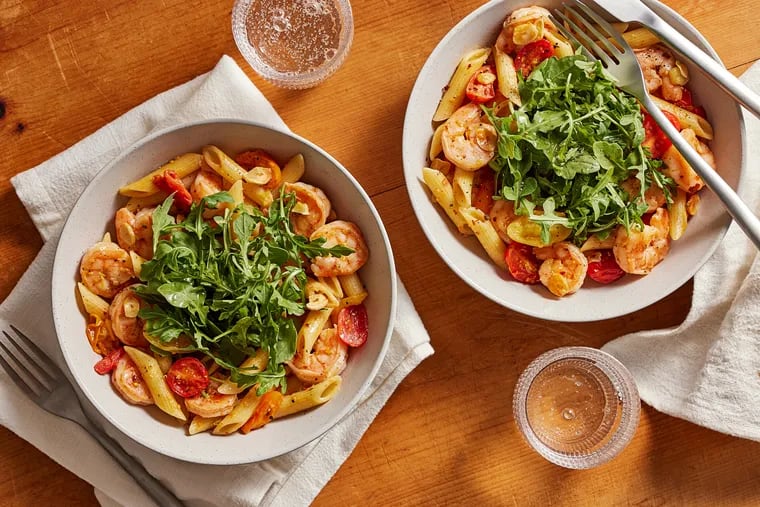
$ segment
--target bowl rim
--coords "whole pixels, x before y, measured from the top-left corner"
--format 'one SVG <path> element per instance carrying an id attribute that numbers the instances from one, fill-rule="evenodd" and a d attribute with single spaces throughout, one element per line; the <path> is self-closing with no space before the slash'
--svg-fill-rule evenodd
<path id="1" fill-rule="evenodd" d="M 723 214 L 726 218 L 717 231 L 716 239 L 694 265 L 672 283 L 672 288 L 656 299 L 651 300 L 633 301 L 621 311 L 598 312 L 593 315 L 564 315 L 561 319 L 539 312 L 516 301 L 507 302 L 481 287 L 474 276 L 468 273 L 454 262 L 436 236 L 431 224 L 420 218 L 421 207 L 435 205 L 429 200 L 420 203 L 414 194 L 413 185 L 422 184 L 420 169 L 412 176 L 411 170 L 407 170 L 407 154 L 418 149 L 418 145 L 410 146 L 412 128 L 408 119 L 412 115 L 418 96 L 423 95 L 424 82 L 423 76 L 445 52 L 450 40 L 475 19 L 498 4 L 508 4 L 511 0 L 490 0 L 469 13 L 448 30 L 431 52 L 420 69 L 411 90 L 405 111 L 402 133 L 402 163 L 407 193 L 416 217 L 428 241 L 447 266 L 462 280 L 479 294 L 501 306 L 529 316 L 549 321 L 568 322 L 593 322 L 621 317 L 642 309 L 663 299 L 685 284 L 704 264 L 713 255 L 725 236 L 732 221 L 724 207 Z M 725 68 L 724 64 L 714 49 L 703 35 L 687 20 L 674 10 L 658 0 L 646 0 L 647 5 L 664 11 L 671 16 L 687 31 L 686 35 L 694 37 L 708 54 Z M 741 140 L 740 167 L 735 189 L 738 193 L 745 186 L 747 175 L 746 167 L 747 139 L 744 117 L 739 104 L 735 103 Z"/>
<path id="2" fill-rule="evenodd" d="M 214 118 L 190 121 L 158 129 L 148 134 L 124 149 L 99 170 L 83 190 L 70 210 L 62 227 L 54 257 L 51 281 L 52 313 L 57 341 L 67 367 L 78 389 L 103 418 L 130 439 L 158 453 L 188 462 L 217 465 L 229 465 L 261 462 L 294 451 L 316 440 L 338 424 L 357 407 L 370 385 L 377 375 L 387 353 L 396 321 L 398 296 L 395 262 L 392 247 L 384 224 L 371 198 L 357 180 L 338 160 L 316 144 L 293 132 L 254 121 L 234 118 Z M 141 432 L 131 430 L 124 422 L 102 406 L 99 399 L 90 392 L 85 379 L 74 365 L 73 350 L 64 345 L 58 323 L 67 316 L 61 314 L 62 309 L 55 294 L 65 294 L 70 282 L 70 266 L 64 266 L 60 260 L 65 254 L 62 250 L 63 238 L 75 232 L 72 217 L 75 211 L 97 187 L 97 182 L 115 166 L 132 155 L 138 150 L 165 135 L 192 128 L 215 124 L 230 124 L 263 129 L 292 138 L 317 152 L 345 176 L 353 186 L 366 204 L 378 229 L 387 256 L 390 281 L 390 300 L 387 324 L 383 338 L 383 343 L 367 375 L 355 393 L 335 416 L 325 421 L 310 432 L 304 432 L 290 444 L 274 452 L 264 453 L 255 459 L 239 458 L 215 460 L 177 452 L 172 448 L 154 446 Z"/>

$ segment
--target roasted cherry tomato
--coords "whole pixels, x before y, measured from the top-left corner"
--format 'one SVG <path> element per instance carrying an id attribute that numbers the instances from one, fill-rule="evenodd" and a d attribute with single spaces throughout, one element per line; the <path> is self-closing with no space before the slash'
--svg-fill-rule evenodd
<path id="1" fill-rule="evenodd" d="M 662 130 L 653 118 L 647 112 L 643 112 L 644 118 L 645 139 L 642 145 L 649 148 L 653 159 L 660 159 L 663 155 L 672 145 L 671 141 Z M 681 130 L 680 121 L 673 115 L 666 111 L 662 111 L 663 113 L 677 130 Z"/>
<path id="2" fill-rule="evenodd" d="M 489 214 L 494 203 L 493 198 L 495 191 L 495 179 L 494 172 L 489 168 L 485 168 L 476 172 L 472 190 L 472 205 L 487 214 Z"/>
<path id="3" fill-rule="evenodd" d="M 160 189 L 166 192 L 174 194 L 174 204 L 180 212 L 187 213 L 190 209 L 192 202 L 192 196 L 174 171 L 166 170 L 161 174 L 153 177 L 153 183 Z"/>
<path id="4" fill-rule="evenodd" d="M 553 45 L 548 41 L 544 39 L 540 39 L 524 46 L 517 51 L 514 61 L 516 69 L 521 73 L 523 77 L 528 77 L 533 70 L 543 61 L 553 56 L 555 51 Z"/>
<path id="5" fill-rule="evenodd" d="M 184 357 L 174 362 L 171 366 L 166 374 L 166 381 L 171 390 L 178 395 L 184 398 L 191 398 L 198 395 L 207 388 L 210 382 L 208 372 L 203 364 L 197 359 L 193 357 Z"/>
<path id="6" fill-rule="evenodd" d="M 94 369 L 98 374 L 102 375 L 111 372 L 115 367 L 119 360 L 124 354 L 125 352 L 123 347 L 119 347 L 104 357 L 94 365 Z"/>
<path id="7" fill-rule="evenodd" d="M 341 309 L 338 314 L 337 323 L 337 330 L 339 338 L 346 344 L 352 347 L 358 347 L 364 344 L 368 337 L 368 317 L 366 309 L 362 303 L 358 305 L 352 305 Z"/>
<path id="8" fill-rule="evenodd" d="M 539 282 L 539 269 L 540 265 L 530 246 L 515 242 L 512 242 L 507 245 L 505 260 L 509 271 L 513 278 L 523 283 L 530 284 L 535 284 Z"/>
<path id="9" fill-rule="evenodd" d="M 598 252 L 599 256 L 598 259 L 589 260 L 587 274 L 591 279 L 599 283 L 605 284 L 610 283 L 622 277 L 625 273 L 616 262 L 613 252 L 610 250 L 602 250 Z"/>
<path id="10" fill-rule="evenodd" d="M 699 106 L 693 104 L 693 98 L 690 91 L 686 88 L 683 88 L 683 92 L 682 99 L 675 102 L 675 105 L 694 113 L 703 118 L 706 118 L 706 113 L 703 107 Z"/>
<path id="11" fill-rule="evenodd" d="M 483 65 L 470 79 L 466 87 L 465 93 L 468 99 L 472 102 L 481 103 L 489 102 L 495 98 L 495 88 L 496 74 L 493 66 L 489 65 Z"/>
<path id="12" fill-rule="evenodd" d="M 240 428 L 241 432 L 245 434 L 253 430 L 261 427 L 272 421 L 280 407 L 283 397 L 282 393 L 277 390 L 272 390 L 264 394 L 259 400 L 251 416 L 245 424 Z"/>

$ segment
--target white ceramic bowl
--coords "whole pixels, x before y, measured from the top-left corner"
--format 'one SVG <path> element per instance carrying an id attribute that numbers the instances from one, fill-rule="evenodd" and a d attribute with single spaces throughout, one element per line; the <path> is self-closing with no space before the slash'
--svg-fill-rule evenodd
<path id="1" fill-rule="evenodd" d="M 430 140 L 433 132 L 432 118 L 444 88 L 462 56 L 471 49 L 493 45 L 506 14 L 517 8 L 532 5 L 541 5 L 548 8 L 559 7 L 560 1 L 537 0 L 533 2 L 506 0 L 494 0 L 477 9 L 452 28 L 436 47 L 419 73 L 408 103 L 403 132 L 403 161 L 406 184 L 415 213 L 429 241 L 452 270 L 473 288 L 496 303 L 525 314 L 549 320 L 572 322 L 592 321 L 617 317 L 645 307 L 663 298 L 688 281 L 713 252 L 724 235 L 730 220 L 718 199 L 708 190 L 702 190 L 699 213 L 690 221 L 685 236 L 672 244 L 670 253 L 648 276 L 627 275 L 611 285 L 601 285 L 590 280 L 575 294 L 562 298 L 554 298 L 543 285 L 526 285 L 513 280 L 508 274 L 499 272 L 473 237 L 464 237 L 457 233 L 447 217 L 432 199 L 422 180 L 421 171 L 426 164 Z M 738 106 L 707 78 L 692 67 L 691 89 L 698 103 L 704 106 L 715 131 L 715 139 L 710 143 L 722 175 L 735 189 L 739 183 L 744 162 L 745 143 L 743 122 Z M 666 6 L 653 2 L 647 2 L 663 18 L 698 45 L 715 55 L 709 45 L 691 25 Z"/>
<path id="2" fill-rule="evenodd" d="M 352 409 L 376 373 L 384 357 L 390 338 L 395 314 L 396 294 L 395 268 L 390 244 L 382 222 L 369 197 L 347 170 L 328 154 L 305 139 L 250 122 L 226 120 L 217 120 L 189 124 L 152 134 L 126 151 L 101 171 L 88 186 L 74 207 L 65 225 L 56 254 L 52 284 L 52 295 L 54 319 L 61 349 L 72 374 L 84 393 L 101 414 L 128 436 L 153 450 L 186 461 L 211 464 L 236 464 L 264 460 L 301 447 L 327 431 Z M 340 391 L 329 403 L 310 411 L 278 420 L 246 435 L 213 436 L 209 433 L 187 436 L 184 427 L 155 407 L 141 407 L 128 404 L 111 387 L 109 377 L 96 374 L 92 367 L 100 357 L 92 351 L 85 335 L 86 319 L 74 296 L 80 261 L 83 253 L 107 231 L 113 229 L 112 216 L 126 200 L 116 195 L 119 187 L 142 176 L 178 154 L 199 150 L 206 144 L 213 144 L 232 154 L 255 146 L 269 151 L 276 159 L 284 160 L 297 153 L 304 154 L 306 169 L 304 180 L 324 189 L 340 217 L 355 222 L 363 232 L 371 254 L 361 274 L 370 294 L 365 303 L 369 315 L 370 333 L 367 342 L 360 348 L 351 350 Z"/>

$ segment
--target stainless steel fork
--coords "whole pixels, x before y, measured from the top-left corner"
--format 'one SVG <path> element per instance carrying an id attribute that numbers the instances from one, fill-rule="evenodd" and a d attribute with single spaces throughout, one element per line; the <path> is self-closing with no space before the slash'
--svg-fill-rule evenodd
<path id="1" fill-rule="evenodd" d="M 759 250 L 760 248 L 760 220 L 741 199 L 735 192 L 680 134 L 650 98 L 647 92 L 642 72 L 633 51 L 622 36 L 605 20 L 580 0 L 564 3 L 562 8 L 554 10 L 553 15 L 563 21 L 566 25 L 554 19 L 558 29 L 577 47 L 583 48 L 588 56 L 599 61 L 616 80 L 619 87 L 637 98 L 696 172 L 723 203 L 729 213 Z M 609 39 L 614 39 L 615 44 L 611 43 Z"/>
<path id="2" fill-rule="evenodd" d="M 0 365 L 23 392 L 33 401 L 48 412 L 75 422 L 91 434 L 108 452 L 143 488 L 160 506 L 183 506 L 182 502 L 147 472 L 143 466 L 129 455 L 114 441 L 88 419 L 70 382 L 60 369 L 27 337 L 11 324 L 12 333 L 2 330 L 6 340 L 0 339 Z"/>

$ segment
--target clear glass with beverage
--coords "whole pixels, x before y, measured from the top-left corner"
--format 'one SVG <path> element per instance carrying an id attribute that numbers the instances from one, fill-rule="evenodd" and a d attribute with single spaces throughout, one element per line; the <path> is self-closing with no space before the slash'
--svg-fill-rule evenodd
<path id="1" fill-rule="evenodd" d="M 237 0 L 233 8 L 232 17 L 233 36 L 240 51 L 255 71 L 264 78 L 278 86 L 297 89 L 312 87 L 320 83 L 336 71 L 345 60 L 353 40 L 353 19 L 349 0 Z"/>
<path id="2" fill-rule="evenodd" d="M 630 441 L 638 424 L 640 409 L 639 395 L 630 372 L 612 356 L 600 350 L 586 347 L 562 347 L 544 353 L 532 362 L 521 375 L 516 386 L 513 402 L 515 420 L 526 441 L 545 458 L 558 465 L 576 469 L 592 468 L 608 461 L 621 452 Z"/>

